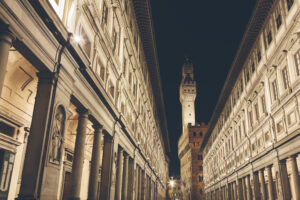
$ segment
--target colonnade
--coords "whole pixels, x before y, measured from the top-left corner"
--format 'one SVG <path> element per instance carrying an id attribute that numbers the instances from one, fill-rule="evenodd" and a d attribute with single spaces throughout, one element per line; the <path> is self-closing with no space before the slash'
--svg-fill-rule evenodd
<path id="1" fill-rule="evenodd" d="M 75 143 L 72 161 L 71 185 L 70 188 L 69 199 L 80 200 L 82 195 L 84 162 L 86 158 L 86 150 L 87 130 L 88 124 L 92 124 L 93 132 L 93 136 L 92 153 L 90 162 L 88 196 L 88 200 L 105 199 L 110 199 L 114 196 L 117 200 L 126 199 L 140 199 L 154 200 L 158 198 L 156 181 L 158 180 L 151 170 L 151 167 L 147 167 L 148 163 L 141 161 L 138 163 L 135 157 L 126 152 L 118 141 L 118 133 L 110 134 L 103 125 L 77 97 L 73 94 L 60 91 L 61 87 L 59 80 L 59 73 L 46 70 L 37 73 L 38 79 L 37 91 L 35 101 L 29 137 L 24 163 L 24 168 L 21 177 L 21 182 L 20 191 L 17 199 L 21 200 L 26 199 L 51 199 L 56 198 L 61 186 L 59 178 L 63 167 L 63 148 L 65 129 L 69 106 L 71 104 L 75 105 L 78 118 Z M 2 90 L 3 86 L 8 58 L 10 49 L 13 44 L 14 37 L 6 25 L 0 25 L 0 95 Z M 54 133 L 53 122 L 57 119 L 62 129 Z M 58 107 L 61 107 L 63 111 L 63 118 L 55 119 L 58 112 Z M 50 151 L 57 150 L 54 158 L 50 158 Z M 53 144 L 54 136 L 59 138 L 57 144 Z M 141 151 L 136 148 L 136 152 Z M 61 134 L 58 136 L 53 134 Z M 47 188 L 50 184 L 51 188 Z"/>
<path id="2" fill-rule="evenodd" d="M 299 167 L 297 164 L 297 158 L 298 154 L 296 154 L 284 159 L 278 160 L 271 164 L 259 169 L 254 170 L 250 173 L 240 177 L 238 175 L 234 180 L 228 181 L 233 178 L 228 178 L 226 183 L 218 183 L 206 190 L 205 199 L 210 200 L 224 200 L 229 199 L 246 200 L 259 199 L 263 200 L 272 199 L 283 199 L 285 200 L 293 198 L 294 199 L 300 199 Z M 288 171 L 287 165 L 290 167 Z"/>

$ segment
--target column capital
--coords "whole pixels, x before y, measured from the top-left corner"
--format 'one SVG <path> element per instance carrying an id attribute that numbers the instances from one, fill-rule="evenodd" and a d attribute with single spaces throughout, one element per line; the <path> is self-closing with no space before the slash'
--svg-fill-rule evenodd
<path id="1" fill-rule="evenodd" d="M 12 32 L 9 29 L 9 25 L 7 24 L 0 24 L 0 41 L 3 41 L 9 44 L 10 45 L 12 45 L 12 42 L 16 39 Z"/>
<path id="2" fill-rule="evenodd" d="M 95 123 L 91 126 L 94 128 L 95 133 L 99 133 L 103 128 L 103 127 L 104 126 L 99 123 Z"/>
<path id="3" fill-rule="evenodd" d="M 269 165 L 264 168 L 268 169 L 271 169 L 273 165 Z"/>
<path id="4" fill-rule="evenodd" d="M 296 159 L 298 156 L 298 154 L 294 154 L 288 157 L 289 160 L 294 159 Z"/>
<path id="5" fill-rule="evenodd" d="M 78 107 L 76 110 L 76 111 L 79 115 L 80 118 L 87 118 L 89 114 L 89 110 L 85 108 L 82 107 Z"/>
<path id="6" fill-rule="evenodd" d="M 38 78 L 38 84 L 54 84 L 54 83 L 57 78 L 57 77 L 56 73 L 52 72 L 45 71 L 41 71 L 36 73 Z"/>

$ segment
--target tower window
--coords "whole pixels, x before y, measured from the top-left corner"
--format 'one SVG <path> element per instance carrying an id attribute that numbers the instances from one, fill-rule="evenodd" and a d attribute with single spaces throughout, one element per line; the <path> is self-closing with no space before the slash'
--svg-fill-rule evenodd
<path id="1" fill-rule="evenodd" d="M 199 182 L 203 181 L 203 177 L 201 176 L 197 177 L 199 178 Z"/>
<path id="2" fill-rule="evenodd" d="M 199 154 L 198 156 L 198 160 L 202 160 L 203 159 L 202 155 Z"/>

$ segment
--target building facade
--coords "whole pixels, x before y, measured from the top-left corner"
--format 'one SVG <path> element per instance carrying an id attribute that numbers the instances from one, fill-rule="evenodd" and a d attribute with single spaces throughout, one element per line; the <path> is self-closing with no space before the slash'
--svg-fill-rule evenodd
<path id="1" fill-rule="evenodd" d="M 206 199 L 300 199 L 299 171 L 300 165 L 300 117 L 299 113 L 300 89 L 300 56 L 299 52 L 300 46 L 300 0 L 262 0 L 257 3 L 222 91 L 208 128 L 207 134 L 202 145 L 204 160 L 203 159 L 205 189 Z"/>
<path id="2" fill-rule="evenodd" d="M 168 159 L 165 153 L 169 151 L 168 137 L 155 43 L 149 4 L 149 0 L 118 0 L 114 1 L 102 0 L 2 0 L 0 4 L 0 173 L 0 199 L 102 199 L 165 199 L 167 191 L 168 169 Z"/>
<path id="3" fill-rule="evenodd" d="M 168 199 L 173 200 L 182 200 L 183 194 L 181 189 L 182 185 L 181 180 L 176 178 L 171 177 L 168 183 Z"/>
<path id="4" fill-rule="evenodd" d="M 178 156 L 180 160 L 180 166 L 182 186 L 183 198 L 184 200 L 191 199 L 202 199 L 204 194 L 203 189 L 203 176 L 202 157 L 202 153 L 200 149 L 205 133 L 206 135 L 207 126 L 205 123 L 197 124 L 195 122 L 195 108 L 194 104 L 196 96 L 196 83 L 194 79 L 193 66 L 188 60 L 183 66 L 182 77 L 182 81 L 180 87 L 180 101 L 182 105 L 182 126 L 183 130 L 178 142 Z"/>

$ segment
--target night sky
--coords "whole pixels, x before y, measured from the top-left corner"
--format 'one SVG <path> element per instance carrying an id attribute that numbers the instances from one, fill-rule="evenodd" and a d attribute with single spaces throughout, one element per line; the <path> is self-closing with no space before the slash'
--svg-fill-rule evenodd
<path id="1" fill-rule="evenodd" d="M 158 53 L 161 76 L 165 105 L 171 149 L 170 158 L 170 176 L 180 175 L 180 166 L 177 154 L 177 141 L 182 132 L 181 117 L 181 105 L 179 99 L 179 87 L 181 80 L 181 70 L 186 56 L 189 56 L 194 65 L 195 78 L 197 82 L 196 115 L 196 122 L 204 122 L 208 123 L 210 119 L 229 70 L 234 58 L 256 2 L 256 0 L 211 0 L 207 1 L 191 0 L 150 0 L 152 9 L 157 49 Z"/>

